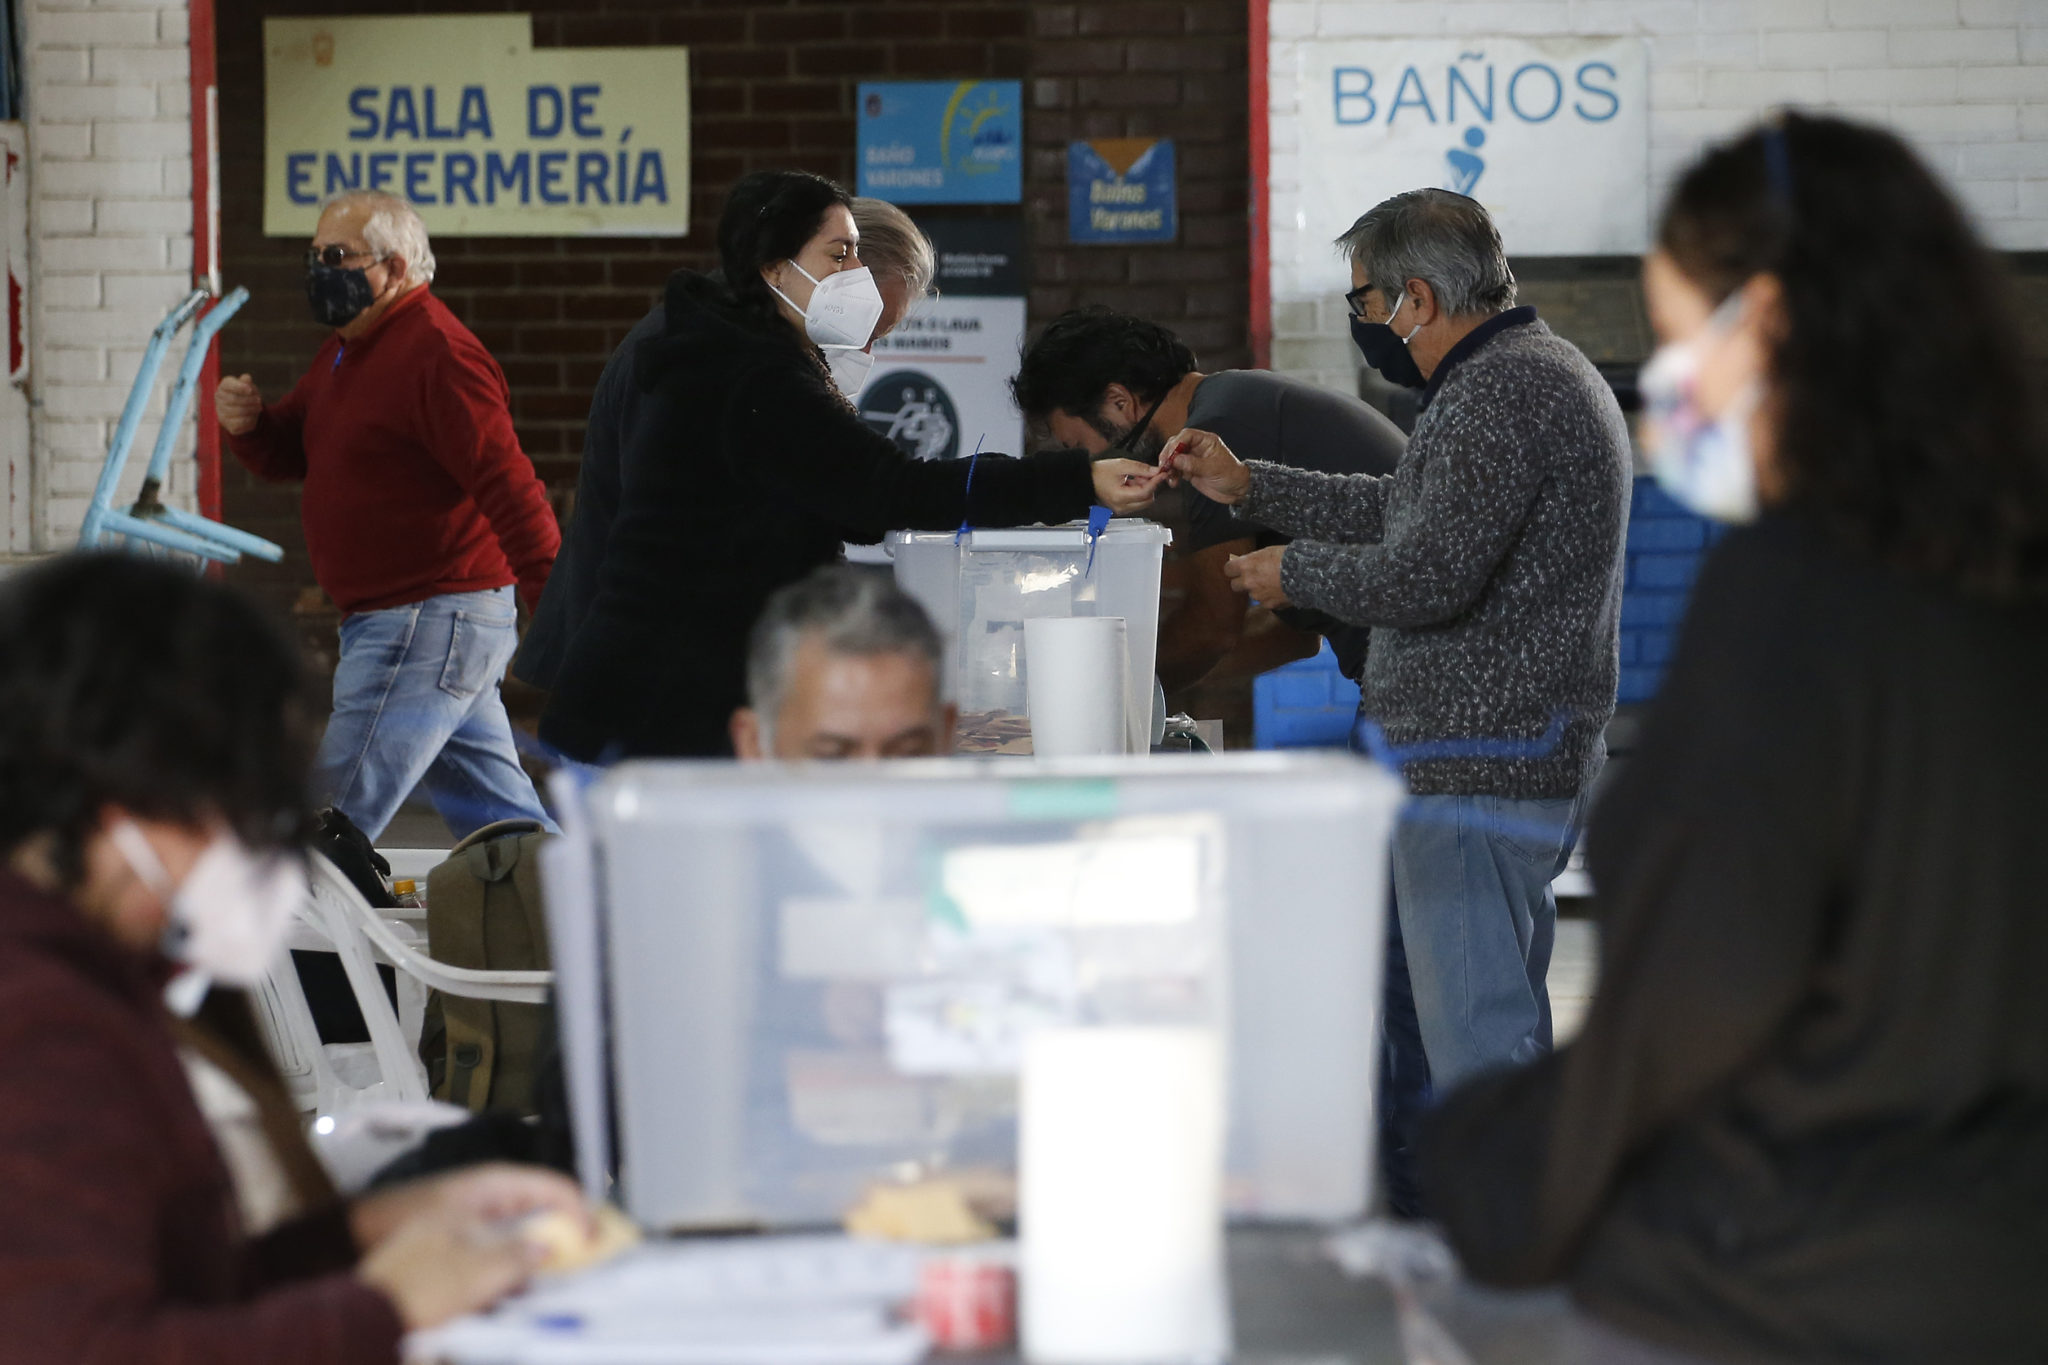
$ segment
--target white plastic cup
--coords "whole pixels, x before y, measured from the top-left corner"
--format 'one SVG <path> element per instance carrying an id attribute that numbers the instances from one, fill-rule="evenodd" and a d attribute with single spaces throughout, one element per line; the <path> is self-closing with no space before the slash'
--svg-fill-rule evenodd
<path id="1" fill-rule="evenodd" d="M 1125 753 L 1127 746 L 1125 710 L 1129 664 L 1126 620 L 1121 617 L 1028 618 L 1024 623 L 1027 709 L 1032 731 L 1033 754 L 1043 757 L 1087 756 Z"/>
<path id="2" fill-rule="evenodd" d="M 1062 1027 L 1037 1030 L 1025 1038 L 1020 1083 L 1020 1323 L 1024 1355 L 1034 1365 L 1212 1365 L 1229 1357 L 1231 1342 L 1223 1251 L 1224 1079 L 1218 1031 L 1199 1027 Z"/>

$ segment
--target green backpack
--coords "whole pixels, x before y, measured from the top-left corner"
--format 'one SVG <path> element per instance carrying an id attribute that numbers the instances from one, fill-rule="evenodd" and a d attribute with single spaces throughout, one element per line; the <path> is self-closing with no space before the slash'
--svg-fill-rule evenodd
<path id="1" fill-rule="evenodd" d="M 537 853 L 550 836 L 534 820 L 514 819 L 492 823 L 464 838 L 428 876 L 426 909 L 430 955 L 445 965 L 482 970 L 547 970 L 551 968 Z M 420 1047 L 433 1097 L 481 1113 L 488 1110 L 536 1112 L 535 1082 L 542 1053 L 553 1048 L 553 1006 L 509 1003 L 449 996 L 437 991 L 428 996 Z"/>

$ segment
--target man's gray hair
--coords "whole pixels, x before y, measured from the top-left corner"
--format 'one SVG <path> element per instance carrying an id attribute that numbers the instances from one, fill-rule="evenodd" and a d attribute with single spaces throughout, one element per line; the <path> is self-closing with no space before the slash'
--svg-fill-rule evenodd
<path id="1" fill-rule="evenodd" d="M 852 211 L 859 237 L 857 255 L 877 275 L 895 273 L 905 281 L 908 301 L 914 304 L 930 294 L 936 274 L 935 252 L 927 236 L 902 209 L 884 200 L 860 196 L 853 201 Z"/>
<path id="2" fill-rule="evenodd" d="M 795 657 L 804 640 L 815 637 L 829 653 L 859 657 L 907 653 L 931 664 L 936 698 L 944 646 L 924 607 L 898 587 L 886 571 L 838 565 L 824 567 L 772 594 L 752 630 L 747 665 L 747 698 L 766 734 L 778 716 L 791 684 Z"/>
<path id="3" fill-rule="evenodd" d="M 1515 305 L 1516 284 L 1497 228 L 1487 211 L 1474 199 L 1442 189 L 1419 189 L 1392 196 L 1365 213 L 1335 242 L 1392 308 L 1408 279 L 1427 281 L 1440 308 L 1453 317 L 1497 313 Z"/>
<path id="4" fill-rule="evenodd" d="M 362 229 L 363 240 L 371 252 L 380 257 L 398 255 L 408 262 L 407 284 L 430 283 L 435 274 L 436 262 L 424 223 L 412 205 L 400 197 L 378 190 L 357 189 L 341 191 L 329 197 L 322 205 L 322 212 L 337 205 L 363 207 L 369 212 Z"/>

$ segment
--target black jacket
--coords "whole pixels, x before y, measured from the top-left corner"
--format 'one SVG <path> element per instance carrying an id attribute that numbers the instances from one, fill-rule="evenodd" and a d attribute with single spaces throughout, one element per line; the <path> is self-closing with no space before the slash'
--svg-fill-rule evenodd
<path id="1" fill-rule="evenodd" d="M 634 356 L 640 343 L 662 334 L 666 306 L 659 301 L 629 333 L 604 367 L 594 393 L 587 421 L 573 513 L 542 596 L 511 667 L 516 678 L 542 689 L 554 688 L 577 626 L 588 616 L 596 598 L 600 567 L 619 508 L 625 466 L 672 439 L 678 423 L 666 391 L 643 392 L 635 381 Z"/>
<path id="2" fill-rule="evenodd" d="M 1089 459 L 1081 452 L 1055 452 L 1019 459 L 982 454 L 974 469 L 971 508 L 966 505 L 970 461 L 916 462 L 862 422 L 835 390 L 816 352 L 784 323 L 735 310 L 713 279 L 680 271 L 666 289 L 664 330 L 637 346 L 633 358 L 637 385 L 667 406 L 669 422 L 642 428 L 639 447 L 622 458 L 619 506 L 600 563 L 595 601 L 573 635 L 541 727 L 542 738 L 573 756 L 729 754 L 728 718 L 744 699 L 744 655 L 748 632 L 769 594 L 839 557 L 842 541 L 873 543 L 892 529 L 950 530 L 964 519 L 990 526 L 1069 521 L 1085 515 L 1094 498 Z"/>
<path id="3" fill-rule="evenodd" d="M 2041 869 L 2048 748 L 2041 689 L 2048 672 L 2048 608 L 1977 602 L 1854 559 L 1805 523 L 1780 515 L 1729 535 L 1704 568 L 1674 662 L 1633 757 L 1596 809 L 1588 847 L 1602 915 L 1601 981 L 1583 1033 L 1537 1066 L 1474 1081 L 1424 1126 L 1424 1190 L 1474 1276 L 1513 1285 L 1568 1278 L 1582 1304 L 1641 1335 L 1722 1359 L 2005 1362 L 2048 1359 L 2048 900 Z"/>

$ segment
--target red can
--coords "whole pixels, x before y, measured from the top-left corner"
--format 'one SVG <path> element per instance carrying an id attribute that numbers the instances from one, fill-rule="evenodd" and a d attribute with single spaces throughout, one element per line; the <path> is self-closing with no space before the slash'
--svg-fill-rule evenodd
<path id="1" fill-rule="evenodd" d="M 1016 1280 L 1013 1255 L 1007 1248 L 969 1251 L 939 1252 L 928 1257 L 921 1269 L 916 1314 L 938 1350 L 950 1352 L 986 1351 L 1009 1345 L 1015 1338 Z"/>

